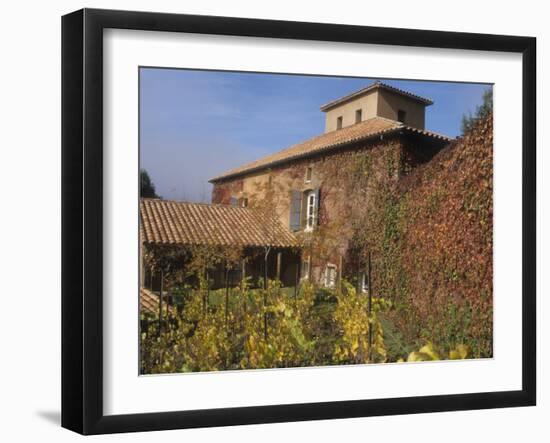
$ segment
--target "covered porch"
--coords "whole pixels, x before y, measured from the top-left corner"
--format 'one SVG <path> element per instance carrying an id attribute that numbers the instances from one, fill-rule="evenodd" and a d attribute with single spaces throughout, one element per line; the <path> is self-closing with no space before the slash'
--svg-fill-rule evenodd
<path id="1" fill-rule="evenodd" d="M 149 291 L 169 305 L 177 304 L 177 292 L 185 288 L 191 290 L 201 288 L 209 292 L 232 288 L 245 284 L 251 288 L 260 288 L 270 280 L 275 280 L 284 288 L 297 289 L 300 282 L 301 248 L 293 234 L 274 217 L 264 211 L 240 207 L 169 201 L 157 199 L 142 199 L 140 203 L 140 287 Z"/>

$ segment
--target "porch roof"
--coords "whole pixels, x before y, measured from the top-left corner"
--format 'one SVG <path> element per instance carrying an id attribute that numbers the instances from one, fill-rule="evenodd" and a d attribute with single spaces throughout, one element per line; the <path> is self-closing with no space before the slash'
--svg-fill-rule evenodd
<path id="1" fill-rule="evenodd" d="M 159 296 L 150 290 L 144 287 L 140 287 L 140 312 L 147 312 L 151 314 L 158 315 L 159 313 L 159 305 L 160 301 Z M 163 314 L 172 313 L 174 312 L 174 307 L 170 306 L 165 302 L 163 305 Z"/>
<path id="2" fill-rule="evenodd" d="M 181 202 L 157 199 L 142 199 L 140 203 L 140 229 L 141 241 L 146 244 L 175 245 L 201 245 L 224 246 L 259 247 L 269 246 L 283 248 L 298 247 L 298 242 L 295 236 L 276 217 L 268 215 L 257 209 L 224 205 Z"/>

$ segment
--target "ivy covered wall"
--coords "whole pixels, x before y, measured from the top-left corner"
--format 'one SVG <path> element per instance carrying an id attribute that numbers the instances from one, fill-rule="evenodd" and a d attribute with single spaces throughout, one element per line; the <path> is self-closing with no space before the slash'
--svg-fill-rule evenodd
<path id="1" fill-rule="evenodd" d="M 473 357 L 492 357 L 493 286 L 493 137 L 492 114 L 483 119 L 465 136 L 441 151 L 430 161 L 413 169 L 397 181 L 378 181 L 371 191 L 368 208 L 362 220 L 356 220 L 350 258 L 364 261 L 367 253 L 371 251 L 374 267 L 374 292 L 393 301 L 395 308 L 390 315 L 392 322 L 404 337 L 402 342 L 433 340 L 439 347 L 450 349 L 463 342 L 469 343 Z"/>

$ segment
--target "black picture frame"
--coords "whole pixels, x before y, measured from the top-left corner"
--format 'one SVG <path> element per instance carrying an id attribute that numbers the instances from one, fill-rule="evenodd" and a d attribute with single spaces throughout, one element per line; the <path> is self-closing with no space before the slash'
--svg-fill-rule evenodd
<path id="1" fill-rule="evenodd" d="M 525 37 L 417 30 L 207 16 L 83 9 L 64 16 L 62 20 L 62 426 L 83 434 L 95 434 L 340 418 L 525 406 L 536 405 L 536 121 L 536 38 Z M 522 54 L 523 74 L 522 156 L 523 160 L 522 199 L 522 390 L 493 392 L 299 404 L 275 405 L 106 416 L 103 412 L 102 272 L 103 262 L 102 196 L 103 188 L 103 122 L 102 74 L 103 70 L 103 30 L 109 28 L 291 39 L 510 52 Z"/>

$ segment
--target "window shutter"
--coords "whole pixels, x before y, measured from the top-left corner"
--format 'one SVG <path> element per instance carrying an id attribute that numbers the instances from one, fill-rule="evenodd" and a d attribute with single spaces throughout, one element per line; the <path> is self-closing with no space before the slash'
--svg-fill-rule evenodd
<path id="1" fill-rule="evenodd" d="M 230 205 L 233 206 L 238 206 L 238 199 L 234 197 L 231 197 L 230 201 Z"/>
<path id="2" fill-rule="evenodd" d="M 307 224 L 307 219 L 306 221 L 307 215 L 307 211 L 308 195 L 308 191 L 301 191 L 301 196 L 302 201 L 301 208 L 300 226 L 304 228 Z"/>
<path id="3" fill-rule="evenodd" d="M 320 225 L 320 188 L 316 188 L 314 191 L 315 195 L 316 208 L 315 209 L 315 220 L 314 224 Z"/>
<path id="4" fill-rule="evenodd" d="M 296 231 L 300 230 L 301 224 L 301 215 L 302 197 L 302 193 L 299 191 L 291 191 L 290 216 L 289 226 L 291 231 Z"/>

